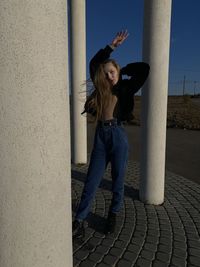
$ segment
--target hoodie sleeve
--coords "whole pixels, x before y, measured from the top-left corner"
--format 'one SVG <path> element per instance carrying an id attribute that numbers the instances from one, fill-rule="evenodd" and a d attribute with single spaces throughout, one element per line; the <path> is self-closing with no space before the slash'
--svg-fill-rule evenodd
<path id="1" fill-rule="evenodd" d="M 147 63 L 141 62 L 134 62 L 136 63 L 131 63 L 121 69 L 121 74 L 124 75 L 130 76 L 131 78 L 126 80 L 126 81 L 128 88 L 132 94 L 134 94 L 142 87 L 148 76 L 149 75 L 150 67 Z"/>
<path id="2" fill-rule="evenodd" d="M 95 74 L 95 73 L 97 70 L 100 64 L 110 57 L 110 55 L 113 51 L 113 48 L 111 46 L 107 45 L 104 49 L 100 49 L 91 60 L 89 66 L 90 72 L 90 76 L 92 80 L 93 81 Z"/>

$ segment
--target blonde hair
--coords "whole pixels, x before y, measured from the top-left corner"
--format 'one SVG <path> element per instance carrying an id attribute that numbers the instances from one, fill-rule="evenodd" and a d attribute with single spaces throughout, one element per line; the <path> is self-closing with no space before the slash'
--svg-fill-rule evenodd
<path id="1" fill-rule="evenodd" d="M 117 70 L 119 74 L 120 72 L 120 67 L 116 62 L 116 61 L 112 59 L 108 59 L 99 65 L 94 77 L 93 82 L 95 90 L 93 92 L 88 98 L 84 106 L 88 109 L 92 109 L 96 111 L 95 116 L 95 122 L 96 122 L 100 119 L 101 119 L 104 108 L 108 105 L 110 98 L 112 95 L 112 86 L 107 79 L 104 71 L 104 67 L 107 63 L 111 63 Z"/>

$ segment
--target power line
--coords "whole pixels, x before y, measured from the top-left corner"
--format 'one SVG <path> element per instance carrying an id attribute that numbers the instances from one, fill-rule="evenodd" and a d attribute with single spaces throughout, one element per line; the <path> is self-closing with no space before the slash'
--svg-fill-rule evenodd
<path id="1" fill-rule="evenodd" d="M 174 69 L 170 71 L 175 72 L 195 72 L 200 73 L 200 70 L 184 69 Z"/>
<path id="2" fill-rule="evenodd" d="M 200 84 L 200 81 L 199 81 L 193 80 L 185 80 L 185 83 L 193 84 L 194 82 L 195 81 L 196 84 Z M 183 80 L 179 80 L 181 81 L 172 81 L 168 83 L 170 84 L 182 84 L 183 82 Z"/>
<path id="3" fill-rule="evenodd" d="M 181 90 L 182 90 L 182 94 L 185 95 L 187 90 L 187 93 L 189 90 L 190 94 L 192 91 L 195 96 L 198 93 L 196 92 L 200 90 L 200 81 L 194 80 L 188 80 L 186 79 L 186 75 L 184 75 L 183 78 L 183 80 L 169 82 L 169 85 L 174 87 L 175 86 L 176 86 L 175 89 L 180 91 Z"/>

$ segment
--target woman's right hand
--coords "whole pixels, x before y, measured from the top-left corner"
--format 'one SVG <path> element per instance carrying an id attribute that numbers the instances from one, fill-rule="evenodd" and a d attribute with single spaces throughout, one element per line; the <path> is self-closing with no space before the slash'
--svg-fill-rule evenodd
<path id="1" fill-rule="evenodd" d="M 121 31 L 117 33 L 111 44 L 112 47 L 115 48 L 122 44 L 126 39 L 129 35 L 128 31 L 126 29 L 125 31 Z"/>

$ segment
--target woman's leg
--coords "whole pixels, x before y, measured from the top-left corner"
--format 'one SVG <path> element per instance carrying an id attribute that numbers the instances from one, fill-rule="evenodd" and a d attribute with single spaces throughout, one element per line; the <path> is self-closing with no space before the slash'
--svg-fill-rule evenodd
<path id="1" fill-rule="evenodd" d="M 124 195 L 124 178 L 126 170 L 128 157 L 128 153 L 129 147 L 128 142 L 127 135 L 125 131 L 122 127 L 118 126 L 113 130 L 113 148 L 111 156 L 111 164 L 112 184 L 112 188 L 113 196 L 110 211 L 114 213 L 118 212 L 120 210 Z"/>
<path id="2" fill-rule="evenodd" d="M 106 153 L 105 146 L 103 140 L 103 134 L 101 133 L 101 129 L 97 129 L 95 135 L 94 144 L 92 152 L 86 180 L 84 186 L 82 194 L 81 199 L 75 219 L 80 221 L 84 220 L 87 216 L 90 210 L 91 203 L 94 198 L 96 191 L 100 183 L 107 165 Z"/>

